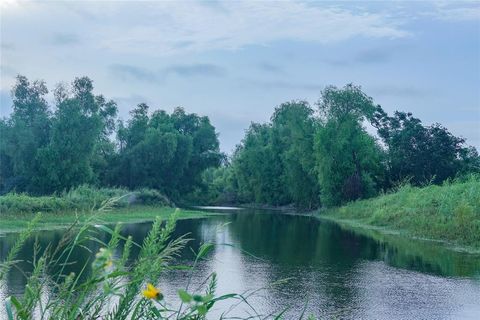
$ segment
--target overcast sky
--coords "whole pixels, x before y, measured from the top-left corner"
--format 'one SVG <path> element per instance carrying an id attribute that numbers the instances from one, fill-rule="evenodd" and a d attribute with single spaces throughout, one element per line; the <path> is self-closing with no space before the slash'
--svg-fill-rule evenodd
<path id="1" fill-rule="evenodd" d="M 410 111 L 427 124 L 439 122 L 478 148 L 480 142 L 480 2 L 339 2 L 181 2 L 63 1 L 23 2 L 16 0 L 1 0 L 1 116 L 7 116 L 11 109 L 10 89 L 18 73 L 32 79 L 45 79 L 50 89 L 60 81 L 70 82 L 74 77 L 86 75 L 94 80 L 95 92 L 118 102 L 120 118 L 128 119 L 128 112 L 141 102 L 147 102 L 152 108 L 169 110 L 182 105 L 187 111 L 209 116 L 220 135 L 221 149 L 229 153 L 240 140 L 251 121 L 266 122 L 279 103 L 299 98 L 315 104 L 323 87 L 330 84 L 341 86 L 351 82 L 358 85 L 388 112 L 396 110 Z"/>

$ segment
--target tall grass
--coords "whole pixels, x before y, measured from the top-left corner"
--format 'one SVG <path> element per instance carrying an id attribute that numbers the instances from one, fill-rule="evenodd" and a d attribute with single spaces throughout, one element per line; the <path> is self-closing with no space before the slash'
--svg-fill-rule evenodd
<path id="1" fill-rule="evenodd" d="M 469 246 L 480 249 L 480 176 L 473 175 L 463 180 L 449 181 L 440 186 L 432 185 L 420 188 L 411 186 L 407 184 L 401 186 L 393 193 L 366 200 L 357 201 L 338 208 L 327 210 L 325 214 L 334 218 L 359 220 L 363 223 L 375 226 L 385 227 L 392 229 L 405 231 L 412 235 L 420 237 L 448 241 L 460 245 Z"/>
<path id="2" fill-rule="evenodd" d="M 133 192 L 126 189 L 116 188 L 95 188 L 85 185 L 83 185 L 76 188 L 58 195 L 34 197 L 26 194 L 21 194 L 11 193 L 6 195 L 0 196 L 0 213 L 24 213 L 47 212 L 56 212 L 77 210 L 84 211 L 94 210 L 100 208 L 102 204 L 112 198 L 117 198 L 116 206 L 121 207 L 125 207 L 134 204 L 162 206 L 166 206 L 173 205 L 168 198 L 155 190 L 149 189 L 141 189 Z"/>

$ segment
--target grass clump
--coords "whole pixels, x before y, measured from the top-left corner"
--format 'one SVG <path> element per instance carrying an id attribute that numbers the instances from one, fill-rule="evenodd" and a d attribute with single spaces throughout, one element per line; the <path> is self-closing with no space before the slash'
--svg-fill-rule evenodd
<path id="1" fill-rule="evenodd" d="M 413 187 L 407 184 L 400 186 L 395 192 L 370 199 L 353 202 L 339 208 L 330 209 L 325 212 L 326 216 L 336 219 L 349 220 L 357 220 L 365 224 L 403 231 L 414 236 L 438 240 L 444 240 L 459 245 L 480 248 L 480 176 L 473 175 L 466 179 L 447 182 L 440 186 L 436 185 L 431 185 L 424 187 Z"/>
<path id="2" fill-rule="evenodd" d="M 0 197 L 0 214 L 13 213 L 57 212 L 74 211 L 88 211 L 97 209 L 110 199 L 115 198 L 117 207 L 126 207 L 132 205 L 167 206 L 172 206 L 173 204 L 167 197 L 155 190 L 149 189 L 143 189 L 135 191 L 130 191 L 126 189 L 116 188 L 95 188 L 87 185 L 83 185 L 58 195 L 34 197 L 26 194 L 9 193 Z"/>

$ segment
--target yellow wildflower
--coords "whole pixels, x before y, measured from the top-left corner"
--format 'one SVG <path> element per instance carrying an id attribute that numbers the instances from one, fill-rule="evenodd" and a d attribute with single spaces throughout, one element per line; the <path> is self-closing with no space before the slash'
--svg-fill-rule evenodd
<path id="1" fill-rule="evenodd" d="M 159 289 L 158 289 L 150 283 L 147 284 L 147 289 L 142 291 L 144 297 L 150 299 L 155 299 L 159 300 L 163 299 L 163 295 L 161 293 Z"/>

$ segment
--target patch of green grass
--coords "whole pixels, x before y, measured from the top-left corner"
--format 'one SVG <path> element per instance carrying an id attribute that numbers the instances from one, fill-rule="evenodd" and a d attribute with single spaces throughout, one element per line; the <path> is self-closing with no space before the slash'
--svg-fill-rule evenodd
<path id="1" fill-rule="evenodd" d="M 441 186 L 433 185 L 421 188 L 405 185 L 400 187 L 396 192 L 370 199 L 353 202 L 341 207 L 327 210 L 322 214 L 335 220 L 352 221 L 365 225 L 374 226 L 401 232 L 408 235 L 423 238 L 446 241 L 457 245 L 471 247 L 475 249 L 480 249 L 480 176 L 471 176 L 468 180 L 449 182 Z"/>
<path id="2" fill-rule="evenodd" d="M 133 223 L 147 221 L 152 221 L 159 217 L 166 219 L 177 210 L 171 207 L 161 207 L 137 205 L 136 206 L 116 208 L 98 214 L 92 215 L 91 211 L 85 211 L 79 210 L 75 211 L 55 212 L 42 212 L 39 220 L 36 224 L 36 229 L 46 230 L 51 229 L 66 228 L 76 221 L 83 222 L 94 217 L 93 223 L 111 224 L 118 223 Z M 35 217 L 36 213 L 21 213 L 15 212 L 0 215 L 0 232 L 4 233 L 9 232 L 17 232 L 26 229 L 30 221 Z M 215 215 L 215 213 L 187 210 L 181 209 L 177 215 L 177 219 L 185 219 L 200 218 Z"/>
<path id="3" fill-rule="evenodd" d="M 104 203 L 114 199 L 116 207 L 126 207 L 132 204 L 139 205 L 168 206 L 174 206 L 168 198 L 156 190 L 150 189 L 141 189 L 133 191 L 119 188 L 97 188 L 83 185 L 64 193 L 48 196 L 31 196 L 27 194 L 22 194 L 12 193 L 0 196 L 0 216 L 7 214 L 18 213 L 57 212 L 62 212 L 76 210 L 91 211 L 100 208 Z"/>

